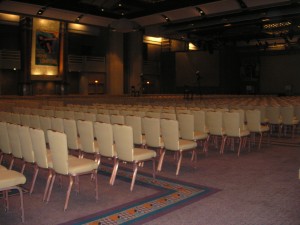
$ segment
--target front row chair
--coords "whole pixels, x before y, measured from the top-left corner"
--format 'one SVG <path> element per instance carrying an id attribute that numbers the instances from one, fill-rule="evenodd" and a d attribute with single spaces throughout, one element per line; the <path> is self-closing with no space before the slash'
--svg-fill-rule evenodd
<path id="1" fill-rule="evenodd" d="M 55 180 L 56 174 L 68 176 L 70 180 L 68 188 L 64 208 L 64 212 L 67 208 L 70 194 L 73 184 L 75 177 L 75 183 L 77 187 L 76 193 L 80 192 L 79 191 L 79 176 L 82 175 L 90 174 L 94 177 L 95 185 L 96 198 L 98 201 L 98 189 L 97 172 L 98 164 L 94 160 L 83 158 L 80 159 L 75 157 L 69 158 L 68 154 L 67 139 L 66 135 L 67 134 L 51 130 L 48 130 L 49 145 L 52 157 L 53 167 L 53 175 L 47 199 L 47 203 L 49 200 L 51 195 L 53 184 Z"/>
<path id="2" fill-rule="evenodd" d="M 161 127 L 162 137 L 164 141 L 164 148 L 162 153 L 160 156 L 158 167 L 157 171 L 161 171 L 162 166 L 164 157 L 166 150 L 175 151 L 173 152 L 179 153 L 179 156 L 177 164 L 176 175 L 180 174 L 179 173 L 180 168 L 182 159 L 182 155 L 183 151 L 193 150 L 193 155 L 197 154 L 195 152 L 197 145 L 198 144 L 194 141 L 182 139 L 179 138 L 179 124 L 177 120 L 175 120 L 161 119 Z"/>
<path id="3" fill-rule="evenodd" d="M 0 191 L 3 191 L 5 198 L 6 206 L 6 210 L 10 209 L 9 208 L 8 199 L 8 190 L 17 189 L 15 190 L 19 191 L 20 196 L 21 210 L 21 214 L 22 222 L 26 221 L 25 220 L 24 212 L 23 195 L 22 189 L 18 186 L 26 183 L 26 178 L 23 174 L 13 170 L 7 170 L 5 167 L 1 166 L 0 167 Z"/>
<path id="4" fill-rule="evenodd" d="M 153 166 L 153 178 L 155 178 L 155 162 L 156 152 L 152 150 L 141 148 L 136 148 L 134 147 L 133 136 L 133 132 L 132 127 L 125 125 L 114 124 L 113 127 L 113 131 L 115 143 L 115 146 L 118 158 L 117 162 L 114 167 L 114 172 L 113 170 L 114 177 L 112 180 L 112 184 L 113 184 L 117 173 L 119 160 L 120 161 L 129 162 L 133 163 L 133 173 L 131 185 L 130 190 L 132 191 L 133 189 L 137 173 L 138 168 L 138 164 L 145 161 L 152 160 Z"/>

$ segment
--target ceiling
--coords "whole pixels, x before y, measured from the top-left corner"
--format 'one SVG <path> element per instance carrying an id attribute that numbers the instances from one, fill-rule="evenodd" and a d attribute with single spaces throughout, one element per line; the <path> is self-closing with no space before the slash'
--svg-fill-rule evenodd
<path id="1" fill-rule="evenodd" d="M 261 45 L 265 47 L 267 44 L 283 42 L 290 45 L 300 46 L 300 0 L 126 0 L 17 0 L 13 1 L 7 0 L 0 0 L 0 12 L 13 13 L 24 15 L 36 16 L 72 22 L 76 22 L 76 18 L 79 18 L 78 23 L 97 26 L 111 27 L 117 24 L 120 32 L 128 32 L 133 28 L 143 29 L 146 35 L 159 36 L 190 41 L 200 46 L 203 43 L 213 42 L 214 45 L 235 44 L 239 43 Z M 39 16 L 37 12 L 42 9 L 43 13 Z"/>

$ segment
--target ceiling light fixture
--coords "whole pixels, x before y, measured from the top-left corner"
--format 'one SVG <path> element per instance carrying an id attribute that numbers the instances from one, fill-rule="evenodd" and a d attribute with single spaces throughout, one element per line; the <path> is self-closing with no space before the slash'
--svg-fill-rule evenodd
<path id="1" fill-rule="evenodd" d="M 43 8 L 39 9 L 37 13 L 35 14 L 39 16 L 40 16 L 46 11 L 47 7 L 41 7 Z"/>
<path id="2" fill-rule="evenodd" d="M 75 20 L 76 23 L 79 23 L 81 19 L 82 19 L 84 15 L 82 14 L 78 16 Z"/>
<path id="3" fill-rule="evenodd" d="M 200 16 L 204 16 L 205 14 L 205 13 L 201 8 L 197 7 L 195 7 L 195 8 L 199 14 Z"/>
<path id="4" fill-rule="evenodd" d="M 168 18 L 170 17 L 166 17 L 168 16 L 162 14 L 161 16 L 167 21 L 165 22 L 169 22 L 168 23 L 172 21 Z"/>

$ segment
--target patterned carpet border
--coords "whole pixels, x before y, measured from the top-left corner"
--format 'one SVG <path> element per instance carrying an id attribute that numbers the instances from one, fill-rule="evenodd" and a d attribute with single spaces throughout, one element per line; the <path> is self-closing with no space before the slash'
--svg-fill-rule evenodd
<path id="1" fill-rule="evenodd" d="M 142 224 L 164 215 L 168 213 L 200 200 L 221 190 L 214 188 L 181 181 L 160 176 L 156 176 L 154 180 L 151 175 L 140 172 L 138 172 L 135 185 L 139 185 L 156 190 L 156 193 L 112 208 L 107 210 L 102 211 L 80 218 L 60 224 L 61 225 L 82 225 L 127 224 Z M 123 169 L 118 171 L 118 175 L 117 179 L 121 179 L 127 182 L 131 182 L 132 172 Z M 110 175 L 111 168 L 103 166 L 102 165 L 100 174 Z"/>

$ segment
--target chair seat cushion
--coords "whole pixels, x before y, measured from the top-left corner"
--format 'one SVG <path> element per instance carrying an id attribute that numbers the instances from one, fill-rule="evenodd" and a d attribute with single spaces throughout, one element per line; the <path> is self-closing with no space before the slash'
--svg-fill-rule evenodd
<path id="1" fill-rule="evenodd" d="M 181 139 L 179 141 L 179 150 L 187 150 L 192 149 L 197 147 L 197 143 L 193 141 Z"/>
<path id="2" fill-rule="evenodd" d="M 26 182 L 26 178 L 22 173 L 12 170 L 0 170 L 0 188 L 6 188 L 18 185 L 23 184 Z"/>
<path id="3" fill-rule="evenodd" d="M 266 132 L 270 130 L 269 126 L 261 126 L 261 132 Z"/>
<path id="4" fill-rule="evenodd" d="M 82 173 L 89 172 L 98 168 L 98 164 L 94 160 L 83 158 L 80 159 L 75 157 L 69 157 L 69 174 L 74 175 L 76 175 Z"/>
<path id="5" fill-rule="evenodd" d="M 133 156 L 133 160 L 136 161 L 141 161 L 153 158 L 154 157 L 156 157 L 156 152 L 152 150 L 140 148 L 134 148 Z"/>
<path id="6" fill-rule="evenodd" d="M 208 135 L 209 134 L 200 131 L 195 131 L 194 134 L 195 141 L 196 140 L 206 139 Z"/>
<path id="7" fill-rule="evenodd" d="M 1 165 L 0 166 L 0 170 L 7 170 L 7 168 Z"/>
<path id="8" fill-rule="evenodd" d="M 241 129 L 240 134 L 241 137 L 246 136 L 250 134 L 249 130 L 242 130 Z"/>

